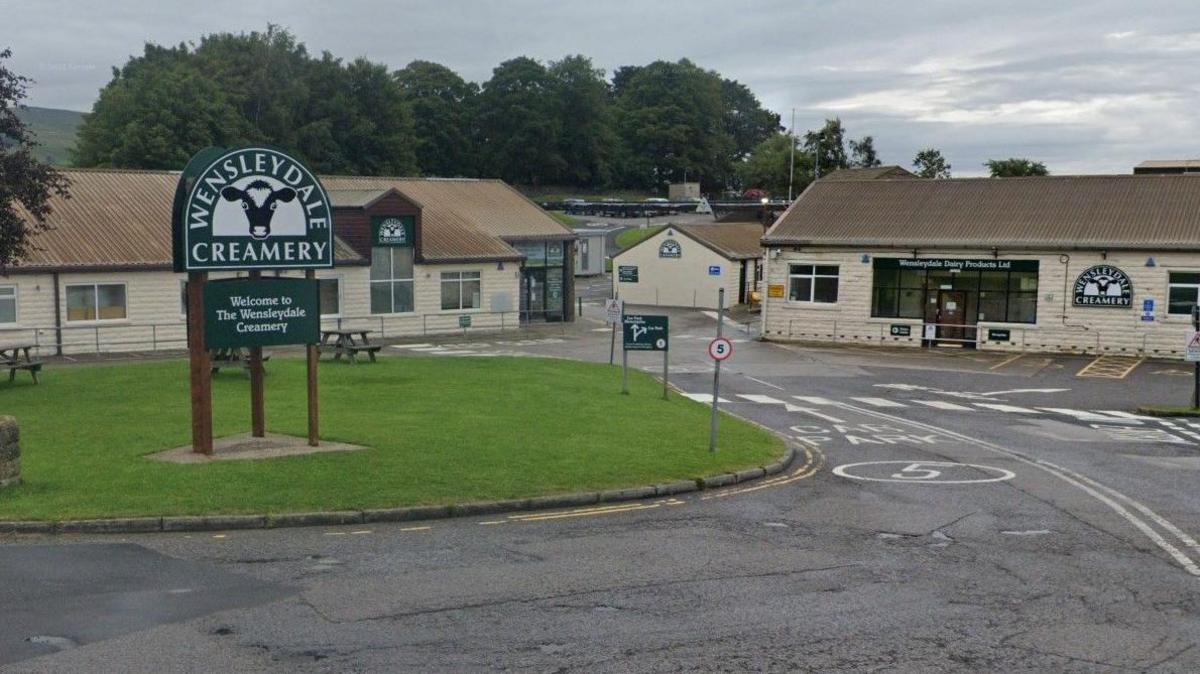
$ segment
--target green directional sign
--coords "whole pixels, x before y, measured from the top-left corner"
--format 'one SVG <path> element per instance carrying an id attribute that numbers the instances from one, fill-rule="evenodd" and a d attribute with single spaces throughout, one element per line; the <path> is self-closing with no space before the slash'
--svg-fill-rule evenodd
<path id="1" fill-rule="evenodd" d="M 319 314 L 318 281 L 305 279 L 266 278 L 262 279 L 231 279 L 214 281 L 204 284 L 204 322 L 205 346 L 210 349 L 295 344 L 316 344 L 319 340 Z"/>
<path id="2" fill-rule="evenodd" d="M 374 247 L 413 247 L 415 239 L 415 217 L 407 216 L 381 216 L 372 218 L 372 242 Z"/>
<path id="3" fill-rule="evenodd" d="M 667 351 L 669 347 L 669 328 L 667 316 L 625 314 L 623 321 L 623 348 L 627 351 Z"/>

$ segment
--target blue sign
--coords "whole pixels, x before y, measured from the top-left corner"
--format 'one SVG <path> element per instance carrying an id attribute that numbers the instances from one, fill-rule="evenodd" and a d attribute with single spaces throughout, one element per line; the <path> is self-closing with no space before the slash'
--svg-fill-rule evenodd
<path id="1" fill-rule="evenodd" d="M 708 274 L 711 276 L 721 276 L 721 267 L 716 265 L 708 266 Z"/>
<path id="2" fill-rule="evenodd" d="M 1154 310 L 1155 301 L 1151 298 L 1147 298 L 1143 300 L 1143 312 L 1152 313 Z"/>

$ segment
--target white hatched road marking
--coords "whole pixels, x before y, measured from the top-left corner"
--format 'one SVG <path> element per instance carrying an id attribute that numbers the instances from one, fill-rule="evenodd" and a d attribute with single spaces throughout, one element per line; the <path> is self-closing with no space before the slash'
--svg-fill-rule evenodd
<path id="1" fill-rule="evenodd" d="M 785 401 L 774 398 L 770 396 L 755 394 L 737 394 L 737 396 L 753 403 L 772 404 L 785 404 Z"/>
<path id="2" fill-rule="evenodd" d="M 837 405 L 838 403 L 826 398 L 815 396 L 791 396 L 795 399 L 809 404 L 829 406 Z"/>
<path id="3" fill-rule="evenodd" d="M 1096 412 L 1122 418 L 1129 419 L 1151 421 L 1161 420 L 1157 418 L 1145 415 L 1140 415 L 1123 411 L 1115 410 L 1099 410 Z"/>
<path id="4" fill-rule="evenodd" d="M 973 403 L 978 407 L 1004 412 L 1028 414 L 1041 414 L 1042 412 L 1038 410 L 1023 407 L 994 403 Z"/>
<path id="5" fill-rule="evenodd" d="M 960 404 L 937 400 L 913 400 L 912 402 L 938 409 L 960 411 L 975 411 L 971 408 Z"/>
<path id="6" fill-rule="evenodd" d="M 712 394 L 706 393 L 683 393 L 682 395 L 697 402 L 711 404 L 712 400 Z M 718 403 L 729 403 L 730 401 L 722 397 L 718 397 Z"/>
<path id="7" fill-rule="evenodd" d="M 902 408 L 907 406 L 901 403 L 884 398 L 874 397 L 853 397 L 850 399 L 876 407 L 885 408 Z"/>
<path id="8" fill-rule="evenodd" d="M 1132 424 L 1137 426 L 1143 423 L 1139 420 L 1112 416 L 1095 412 L 1062 408 L 1052 408 L 1042 407 L 1041 410 L 1073 417 L 1082 421 Z"/>

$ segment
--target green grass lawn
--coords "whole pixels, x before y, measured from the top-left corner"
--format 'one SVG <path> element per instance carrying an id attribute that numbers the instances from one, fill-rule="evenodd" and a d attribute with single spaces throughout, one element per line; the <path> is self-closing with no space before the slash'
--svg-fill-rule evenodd
<path id="1" fill-rule="evenodd" d="M 577 227 L 582 225 L 586 222 L 584 219 L 573 216 L 561 211 L 547 211 L 552 217 L 565 226 L 570 227 Z"/>
<path id="2" fill-rule="evenodd" d="M 368 450 L 250 461 L 225 461 L 188 465 L 150 461 L 145 455 L 190 442 L 187 362 L 182 360 L 47 368 L 40 384 L 0 382 L 0 413 L 16 416 L 21 428 L 23 485 L 0 492 L 0 520 L 218 513 L 252 513 L 371 508 L 515 498 L 588 489 L 597 490 L 703 476 L 774 461 L 784 450 L 780 438 L 730 416 L 722 421 L 719 453 L 707 452 L 708 408 L 674 394 L 661 401 L 661 384 L 641 372 L 631 372 L 631 396 L 620 395 L 620 368 L 552 359 L 384 357 L 374 364 L 322 363 L 320 369 L 322 438 L 369 446 Z M 268 431 L 306 435 L 303 360 L 276 358 L 269 363 L 266 385 Z M 214 379 L 214 429 L 217 437 L 249 431 L 248 381 L 240 372 L 224 371 Z"/>
<path id="3" fill-rule="evenodd" d="M 620 232 L 615 238 L 615 242 L 620 249 L 624 250 L 660 232 L 665 226 L 660 225 L 644 228 L 634 227 Z"/>

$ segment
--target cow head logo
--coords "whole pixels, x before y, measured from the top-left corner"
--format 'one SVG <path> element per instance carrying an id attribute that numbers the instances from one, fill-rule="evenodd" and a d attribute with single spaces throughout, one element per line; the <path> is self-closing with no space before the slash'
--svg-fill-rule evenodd
<path id="1" fill-rule="evenodd" d="M 231 202 L 239 202 L 248 223 L 250 237 L 259 240 L 266 239 L 271 233 L 271 223 L 279 204 L 292 202 L 296 196 L 296 191 L 290 187 L 273 188 L 271 184 L 260 179 L 247 184 L 243 189 L 231 185 L 224 187 L 221 191 L 222 198 Z"/>

